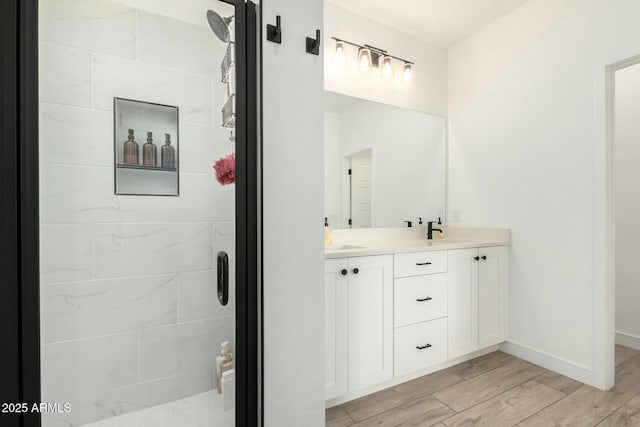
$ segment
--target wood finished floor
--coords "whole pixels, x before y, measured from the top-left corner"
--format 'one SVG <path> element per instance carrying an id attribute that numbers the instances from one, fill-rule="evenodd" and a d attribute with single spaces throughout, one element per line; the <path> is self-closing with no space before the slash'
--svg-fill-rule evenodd
<path id="1" fill-rule="evenodd" d="M 498 351 L 461 364 L 326 410 L 326 427 L 364 427 L 425 426 L 448 427 L 458 426 L 523 427 L 587 427 L 640 426 L 640 351 L 616 345 L 616 386 L 607 393 Z"/>

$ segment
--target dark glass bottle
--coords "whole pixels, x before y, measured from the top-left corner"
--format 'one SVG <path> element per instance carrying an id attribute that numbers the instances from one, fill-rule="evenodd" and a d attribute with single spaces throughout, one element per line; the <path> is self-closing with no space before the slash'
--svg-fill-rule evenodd
<path id="1" fill-rule="evenodd" d="M 143 146 L 143 165 L 146 166 L 157 167 L 157 148 L 155 144 L 153 144 L 152 132 L 147 132 L 147 142 Z"/>
<path id="2" fill-rule="evenodd" d="M 176 168 L 176 163 L 175 148 L 171 145 L 170 134 L 165 134 L 165 145 L 162 146 L 161 151 L 161 162 L 163 168 Z"/>
<path id="3" fill-rule="evenodd" d="M 126 165 L 139 165 L 139 147 L 138 143 L 134 139 L 134 130 L 129 128 L 128 133 L 128 140 L 124 142 L 124 152 L 123 163 Z"/>

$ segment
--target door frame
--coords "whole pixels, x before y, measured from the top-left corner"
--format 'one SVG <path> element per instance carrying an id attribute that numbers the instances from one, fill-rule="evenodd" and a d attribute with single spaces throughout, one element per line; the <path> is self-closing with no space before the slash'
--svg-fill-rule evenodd
<path id="1" fill-rule="evenodd" d="M 0 91 L 2 95 L 0 113 L 0 127 L 3 131 L 3 142 L 0 146 L 0 154 L 3 164 L 0 168 L 0 180 L 3 184 L 3 196 L 0 205 L 0 270 L 3 276 L 0 283 L 0 321 L 4 325 L 0 330 L 0 339 L 3 343 L 3 349 L 0 353 L 0 402 L 26 403 L 30 406 L 40 402 L 39 226 L 38 205 L 38 36 L 38 13 L 37 0 L 3 0 L 0 4 L 0 55 L 3 59 L 0 68 Z M 0 415 L 3 426 L 40 426 L 40 417 L 38 413 L 27 412 L 23 414 Z"/>
<path id="2" fill-rule="evenodd" d="M 618 56 L 607 58 L 594 66 L 594 90 L 595 94 L 594 109 L 594 166 L 596 177 L 594 188 L 594 221 L 596 225 L 593 230 L 594 252 L 593 273 L 595 279 L 593 299 L 594 303 L 593 342 L 593 386 L 607 391 L 615 385 L 615 170 L 615 74 L 617 70 L 640 63 L 640 55 L 636 52 L 625 56 Z"/>
<path id="3" fill-rule="evenodd" d="M 41 402 L 39 244 L 39 179 L 38 134 L 39 112 L 38 75 L 38 0 L 3 0 L 0 4 L 0 57 L 4 58 L 0 66 L 0 127 L 3 131 L 3 142 L 0 146 L 0 155 L 4 165 L 0 169 L 0 180 L 4 185 L 0 207 L 0 271 L 4 272 L 0 284 L 0 339 L 3 345 L 0 357 L 0 402 L 33 404 Z M 241 0 L 220 0 L 236 7 L 236 69 L 239 76 L 253 76 L 237 79 L 237 94 L 236 209 L 236 380 L 236 427 L 262 425 L 262 370 L 261 329 L 259 315 L 261 307 L 261 263 L 260 184 L 259 114 L 262 100 L 258 78 L 260 58 L 258 54 L 259 12 L 254 3 Z M 0 415 L 2 427 L 36 427 L 42 425 L 39 413 Z"/>

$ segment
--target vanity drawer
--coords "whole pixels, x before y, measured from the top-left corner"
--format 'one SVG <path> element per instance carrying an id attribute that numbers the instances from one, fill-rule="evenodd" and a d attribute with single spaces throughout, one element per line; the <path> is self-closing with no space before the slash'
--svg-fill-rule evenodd
<path id="1" fill-rule="evenodd" d="M 446 272 L 447 270 L 447 251 L 429 251 L 422 252 L 398 254 L 394 255 L 394 277 L 404 277 Z"/>
<path id="2" fill-rule="evenodd" d="M 394 279 L 394 327 L 400 327 L 435 319 L 447 316 L 447 273 L 435 274 Z"/>
<path id="3" fill-rule="evenodd" d="M 395 329 L 394 332 L 394 376 L 398 377 L 427 368 L 433 365 L 447 361 L 447 319 L 443 318 L 422 323 Z"/>

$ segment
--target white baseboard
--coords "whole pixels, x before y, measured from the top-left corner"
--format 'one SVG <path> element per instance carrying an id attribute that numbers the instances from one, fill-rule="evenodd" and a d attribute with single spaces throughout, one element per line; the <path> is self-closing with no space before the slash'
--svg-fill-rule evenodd
<path id="1" fill-rule="evenodd" d="M 503 352 L 540 366 L 583 383 L 594 386 L 594 374 L 593 370 L 585 366 L 574 363 L 516 342 L 511 341 L 500 344 L 500 348 Z"/>
<path id="2" fill-rule="evenodd" d="M 615 336 L 615 343 L 621 345 L 638 350 L 640 350 L 640 336 L 632 334 L 616 331 Z"/>
<path id="3" fill-rule="evenodd" d="M 391 380 L 369 387 L 365 389 L 347 393 L 347 394 L 324 402 L 327 409 L 350 401 L 385 389 L 447 368 L 492 352 L 499 350 L 499 346 L 495 345 L 466 355 L 455 358 L 420 371 L 415 372 L 401 377 L 397 377 Z"/>

